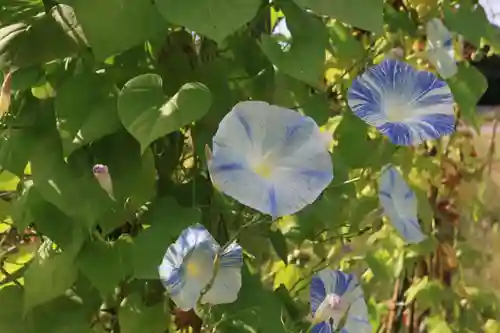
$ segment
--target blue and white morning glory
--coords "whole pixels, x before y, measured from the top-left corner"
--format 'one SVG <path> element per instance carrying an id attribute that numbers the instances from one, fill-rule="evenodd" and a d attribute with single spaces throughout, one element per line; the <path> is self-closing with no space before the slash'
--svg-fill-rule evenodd
<path id="1" fill-rule="evenodd" d="M 213 183 L 222 192 L 232 197 L 243 204 L 275 218 L 295 213 L 315 201 L 333 179 L 332 162 L 323 135 L 314 120 L 295 111 L 259 101 L 240 102 L 223 118 L 213 139 L 213 148 L 212 157 L 207 163 Z"/>
<path id="2" fill-rule="evenodd" d="M 335 332 L 346 333 L 372 333 L 372 327 L 368 320 L 368 312 L 362 289 L 355 276 L 338 270 L 325 269 L 313 276 L 310 287 L 310 296 L 312 317 L 315 324 L 311 332 L 314 333 L 331 333 Z M 343 327 L 338 327 L 344 317 L 345 319 Z"/>
<path id="3" fill-rule="evenodd" d="M 451 91 L 445 82 L 440 80 L 432 73 L 425 71 L 418 71 L 406 63 L 392 59 L 388 59 L 368 69 L 364 73 L 354 80 L 348 92 L 348 104 L 354 113 L 368 124 L 377 128 L 382 134 L 386 135 L 393 144 L 410 146 L 418 144 L 426 140 L 432 140 L 452 133 L 455 129 L 454 101 Z"/>
<path id="4" fill-rule="evenodd" d="M 197 224 L 184 230 L 175 243 L 169 246 L 159 268 L 159 275 L 170 297 L 181 310 L 186 311 L 194 309 L 202 291 L 207 287 L 214 273 L 214 262 L 216 255 L 221 249 L 219 245 L 202 225 Z M 224 250 L 219 259 L 219 266 L 215 278 L 211 287 L 201 300 L 201 303 L 218 304 L 232 303 L 236 300 L 241 286 L 242 249 L 238 244 L 232 243 Z"/>
<path id="5" fill-rule="evenodd" d="M 426 23 L 427 42 L 426 55 L 429 61 L 436 69 L 441 77 L 445 79 L 450 78 L 456 74 L 458 70 L 455 59 L 455 52 L 453 46 L 452 36 L 448 29 L 444 25 L 441 20 L 434 18 Z"/>
<path id="6" fill-rule="evenodd" d="M 423 234 L 418 221 L 417 212 L 417 199 L 415 193 L 408 185 L 399 172 L 393 166 L 389 166 L 384 170 L 379 179 L 379 199 L 385 214 L 390 220 L 395 228 L 402 236 L 405 241 L 409 243 L 418 243 L 424 240 L 427 236 Z"/>

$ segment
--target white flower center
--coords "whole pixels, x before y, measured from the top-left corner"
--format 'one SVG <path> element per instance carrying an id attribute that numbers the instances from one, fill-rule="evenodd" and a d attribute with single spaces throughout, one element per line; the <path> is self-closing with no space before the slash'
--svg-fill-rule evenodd
<path id="1" fill-rule="evenodd" d="M 387 98 L 383 104 L 383 111 L 386 117 L 389 122 L 401 122 L 408 118 L 409 113 L 408 110 L 408 104 L 403 101 L 399 100 L 395 98 Z"/>
<path id="2" fill-rule="evenodd" d="M 265 179 L 267 179 L 271 178 L 274 170 L 274 164 L 270 156 L 272 154 L 268 153 L 261 157 L 257 157 L 252 159 L 251 167 L 253 171 L 254 172 L 261 177 Z"/>
<path id="3" fill-rule="evenodd" d="M 267 179 L 268 177 L 269 179 L 272 173 L 272 170 L 270 165 L 264 161 L 264 162 L 258 164 L 253 168 L 254 172 L 263 178 Z"/>
<path id="4" fill-rule="evenodd" d="M 213 271 L 213 257 L 209 250 L 203 247 L 195 248 L 191 254 L 185 260 L 183 264 L 186 273 L 186 277 L 191 279 L 204 280 L 209 280 Z"/>

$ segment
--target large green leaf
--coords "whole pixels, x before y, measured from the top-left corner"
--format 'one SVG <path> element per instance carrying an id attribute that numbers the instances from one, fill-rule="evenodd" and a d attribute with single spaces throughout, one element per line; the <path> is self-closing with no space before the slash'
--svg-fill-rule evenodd
<path id="1" fill-rule="evenodd" d="M 140 294 L 132 294 L 123 300 L 118 313 L 118 320 L 121 328 L 121 332 L 126 333 L 135 333 L 139 332 L 156 333 L 161 333 L 165 332 L 170 316 L 170 315 L 165 309 L 165 305 L 161 303 L 151 306 L 146 306 L 144 303 Z"/>
<path id="2" fill-rule="evenodd" d="M 218 42 L 222 42 L 225 38 L 247 23 L 257 14 L 261 1 L 257 0 L 233 0 L 230 5 L 224 0 L 196 0 L 191 2 L 187 2 L 183 0 L 157 0 L 155 2 L 161 14 L 169 21 L 175 24 L 187 27 L 189 29 L 206 36 Z"/>
<path id="3" fill-rule="evenodd" d="M 263 51 L 277 68 L 282 72 L 315 87 L 319 87 L 322 83 L 324 72 L 325 51 L 328 45 L 328 33 L 323 23 L 317 18 L 310 14 L 303 11 L 293 3 L 286 2 L 281 5 L 282 9 L 286 16 L 287 20 L 287 25 L 292 35 L 291 47 L 288 51 L 284 52 L 277 41 L 268 35 L 261 35 L 261 46 Z"/>
<path id="4" fill-rule="evenodd" d="M 82 304 L 83 300 L 78 297 L 59 297 L 54 300 L 34 308 L 29 318 L 32 324 L 32 331 L 29 333 L 44 333 L 48 332 L 55 333 L 89 333 L 89 323 L 88 321 L 89 315 L 86 310 L 87 304 Z"/>
<path id="5" fill-rule="evenodd" d="M 5 68 L 9 67 L 20 68 L 42 63 L 65 57 L 73 56 L 86 48 L 86 42 L 78 23 L 75 19 L 73 9 L 65 5 L 58 5 L 53 7 L 48 14 L 42 13 L 28 23 L 17 23 L 0 28 L 0 68 Z"/>
<path id="6" fill-rule="evenodd" d="M 31 264 L 24 276 L 25 296 L 25 301 L 24 306 L 26 311 L 36 306 L 47 302 L 55 298 L 64 294 L 73 284 L 77 278 L 78 270 L 74 262 L 76 252 L 67 250 L 57 254 L 54 250 L 48 249 L 45 254 L 39 253 Z"/>
<path id="7" fill-rule="evenodd" d="M 85 239 L 85 231 L 79 223 L 63 213 L 52 204 L 44 200 L 35 187 L 30 187 L 16 203 L 14 207 L 13 219 L 18 227 L 27 227 L 28 224 L 35 223 L 38 231 L 48 237 L 64 250 L 78 251 Z"/>
<path id="8" fill-rule="evenodd" d="M 207 87 L 200 83 L 190 83 L 183 85 L 179 91 L 170 99 L 165 96 L 162 91 L 162 80 L 160 76 L 153 74 L 145 74 L 134 78 L 127 82 L 120 93 L 118 101 L 118 108 L 120 119 L 125 127 L 140 143 L 143 152 L 149 144 L 160 137 L 186 126 L 202 117 L 210 108 L 212 97 Z"/>
<path id="9" fill-rule="evenodd" d="M 199 222 L 200 216 L 198 209 L 189 208 L 185 208 L 178 205 L 175 200 L 169 197 L 165 197 L 156 200 L 149 208 L 147 213 L 143 218 L 142 223 L 152 225 L 142 232 L 134 241 L 133 258 L 134 274 L 136 278 L 153 279 L 158 279 L 158 267 L 169 245 L 175 241 L 184 228 Z"/>
<path id="10" fill-rule="evenodd" d="M 383 33 L 383 0 L 293 0 L 301 7 L 313 10 L 318 14 L 325 15 L 338 19 L 350 25 L 377 33 Z"/>
<path id="11" fill-rule="evenodd" d="M 2 311 L 0 311 L 0 331 L 4 332 L 13 333 L 22 333 L 26 332 L 26 325 L 24 321 L 23 314 L 23 298 L 24 290 L 19 286 L 11 285 L 0 289 L 0 304 L 9 305 L 4 307 Z"/>
<path id="12" fill-rule="evenodd" d="M 44 170 L 47 161 L 37 160 L 36 164 L 33 160 L 33 177 L 34 185 L 41 195 L 48 201 L 52 203 L 67 215 L 72 217 L 81 222 L 82 226 L 92 227 L 102 215 L 108 211 L 112 206 L 112 202 L 104 191 L 100 190 L 98 183 L 93 178 L 90 167 L 84 177 L 78 177 L 70 168 L 67 164 L 63 163 L 54 164 L 50 170 Z M 79 204 L 75 205 L 76 201 Z"/>
<path id="13" fill-rule="evenodd" d="M 28 162 L 30 153 L 30 148 L 34 143 L 34 137 L 30 131 L 25 129 L 11 130 L 8 136 L 0 138 L 0 166 L 5 169 L 19 176 L 23 176 L 25 168 Z"/>
<path id="14" fill-rule="evenodd" d="M 87 276 L 90 281 L 99 291 L 103 296 L 107 296 L 118 284 L 126 275 L 130 273 L 132 269 L 130 259 L 131 244 L 125 240 L 121 239 L 113 243 L 107 242 L 97 239 L 86 243 L 81 250 L 77 258 L 76 263 L 82 273 Z"/>
<path id="15" fill-rule="evenodd" d="M 64 2 L 72 6 L 74 10 L 76 17 L 93 51 L 97 58 L 102 59 L 114 54 L 122 52 L 147 40 L 167 32 L 167 24 L 156 10 L 152 2 L 139 0 L 110 0 L 106 1 L 94 0 L 65 0 Z"/>
<path id="16" fill-rule="evenodd" d="M 468 64 L 462 63 L 458 65 L 458 73 L 447 81 L 452 92 L 456 103 L 458 104 L 461 115 L 468 123 L 475 126 L 478 131 L 478 127 L 476 113 L 477 113 L 476 106 L 477 103 L 481 97 L 486 91 L 488 87 L 488 82 L 482 73 L 474 67 Z"/>
<path id="17" fill-rule="evenodd" d="M 62 139 L 64 152 L 68 155 L 74 150 L 81 146 L 104 136 L 115 131 L 120 127 L 120 123 L 117 112 L 117 96 L 111 92 L 113 88 L 114 83 L 108 81 L 106 76 L 92 73 L 83 73 L 71 77 L 58 89 L 57 96 L 55 100 L 55 110 L 59 125 L 58 128 Z"/>

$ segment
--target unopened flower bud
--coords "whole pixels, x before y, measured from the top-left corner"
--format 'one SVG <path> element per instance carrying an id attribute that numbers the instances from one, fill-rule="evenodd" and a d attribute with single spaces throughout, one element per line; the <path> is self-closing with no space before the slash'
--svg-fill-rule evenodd
<path id="1" fill-rule="evenodd" d="M 93 168 L 92 170 L 95 177 L 99 183 L 101 187 L 105 190 L 112 199 L 114 199 L 113 194 L 113 190 L 112 181 L 107 166 L 102 164 L 96 164 Z"/>
<path id="2" fill-rule="evenodd" d="M 9 72 L 4 76 L 4 80 L 1 88 L 0 95 L 0 117 L 4 116 L 8 111 L 10 106 L 11 100 L 11 88 L 12 74 L 13 73 Z"/>

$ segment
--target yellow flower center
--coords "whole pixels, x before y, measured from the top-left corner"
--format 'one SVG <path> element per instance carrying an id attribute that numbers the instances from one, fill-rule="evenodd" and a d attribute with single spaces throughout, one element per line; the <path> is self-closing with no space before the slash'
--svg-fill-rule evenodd
<path id="1" fill-rule="evenodd" d="M 270 166 L 266 163 L 264 162 L 262 163 L 261 163 L 254 168 L 254 172 L 260 176 L 264 178 L 268 178 L 271 176 L 272 170 Z"/>
<path id="2" fill-rule="evenodd" d="M 188 276 L 195 277 L 200 275 L 201 271 L 199 266 L 196 262 L 192 261 L 189 261 L 186 266 L 186 271 Z"/>

